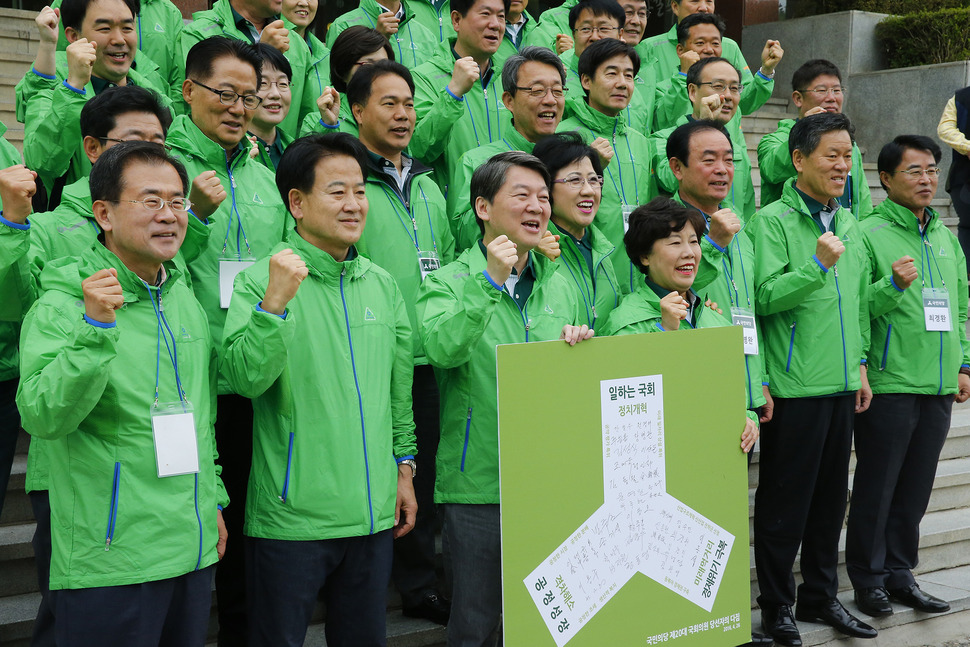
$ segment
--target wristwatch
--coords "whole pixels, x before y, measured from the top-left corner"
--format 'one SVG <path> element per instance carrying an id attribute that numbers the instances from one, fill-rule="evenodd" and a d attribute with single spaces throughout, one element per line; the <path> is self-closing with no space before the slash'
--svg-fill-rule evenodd
<path id="1" fill-rule="evenodd" d="M 407 465 L 411 467 L 412 473 L 412 478 L 415 476 L 417 471 L 416 462 L 414 459 L 405 459 L 398 462 L 398 465 Z"/>

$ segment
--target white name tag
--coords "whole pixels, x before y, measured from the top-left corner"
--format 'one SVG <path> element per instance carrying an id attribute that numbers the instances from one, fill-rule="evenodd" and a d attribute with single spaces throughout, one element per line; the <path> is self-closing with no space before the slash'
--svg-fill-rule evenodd
<path id="1" fill-rule="evenodd" d="M 624 233 L 628 232 L 629 226 L 629 220 L 632 213 L 637 207 L 637 205 L 622 204 L 621 207 L 623 222 Z"/>
<path id="2" fill-rule="evenodd" d="M 196 429 L 194 421 L 194 414 L 191 404 L 187 402 L 154 404 L 151 409 L 151 414 L 158 478 L 199 472 L 199 458 Z"/>
<path id="3" fill-rule="evenodd" d="M 233 284 L 236 276 L 255 262 L 254 260 L 231 260 L 219 259 L 220 307 L 224 309 L 229 308 L 233 290 Z"/>
<path id="4" fill-rule="evenodd" d="M 440 268 L 440 260 L 437 256 L 436 252 L 432 251 L 418 251 L 418 259 L 422 283 L 430 273 Z"/>
<path id="5" fill-rule="evenodd" d="M 757 355 L 759 351 L 758 340 L 754 313 L 749 309 L 737 307 L 731 307 L 732 323 L 743 328 L 743 351 L 745 355 Z"/>
<path id="6" fill-rule="evenodd" d="M 952 330 L 952 326 L 951 315 L 949 305 L 949 295 L 945 288 L 923 288 L 922 293 L 924 312 L 925 325 L 927 331 L 937 331 L 948 332 Z"/>

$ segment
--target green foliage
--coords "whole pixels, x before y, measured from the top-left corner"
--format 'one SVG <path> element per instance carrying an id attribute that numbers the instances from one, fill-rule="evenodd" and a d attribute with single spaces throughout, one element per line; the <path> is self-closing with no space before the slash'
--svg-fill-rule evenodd
<path id="1" fill-rule="evenodd" d="M 946 9 L 970 7 L 970 0 L 789 0 L 789 9 L 788 14 L 792 17 L 802 17 L 851 10 L 857 10 L 898 15 L 936 11 Z"/>
<path id="2" fill-rule="evenodd" d="M 877 25 L 875 34 L 877 39 L 886 52 L 886 59 L 890 68 L 897 68 L 965 60 L 970 58 L 970 8 L 951 8 L 937 11 L 925 11 L 887 18 Z M 931 0 L 922 0 L 923 4 L 932 4 Z"/>

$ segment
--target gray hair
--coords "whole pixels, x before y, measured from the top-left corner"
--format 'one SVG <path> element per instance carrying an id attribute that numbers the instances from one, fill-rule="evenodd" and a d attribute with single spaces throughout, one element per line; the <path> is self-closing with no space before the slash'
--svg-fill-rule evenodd
<path id="1" fill-rule="evenodd" d="M 508 58 L 505 63 L 502 70 L 502 77 L 503 91 L 513 95 L 515 94 L 518 83 L 519 70 L 524 63 L 532 61 L 548 65 L 556 69 L 560 76 L 562 84 L 566 86 L 566 73 L 562 60 L 546 47 L 530 46 L 522 49 L 519 53 Z"/>
<path id="2" fill-rule="evenodd" d="M 488 202 L 493 202 L 500 188 L 506 183 L 509 169 L 516 167 L 525 168 L 536 172 L 541 175 L 547 187 L 551 184 L 551 178 L 544 164 L 535 156 L 519 151 L 507 151 L 495 155 L 477 168 L 473 173 L 470 184 L 470 204 L 481 231 L 484 232 L 484 223 L 479 217 L 476 207 L 476 201 L 480 196 Z"/>

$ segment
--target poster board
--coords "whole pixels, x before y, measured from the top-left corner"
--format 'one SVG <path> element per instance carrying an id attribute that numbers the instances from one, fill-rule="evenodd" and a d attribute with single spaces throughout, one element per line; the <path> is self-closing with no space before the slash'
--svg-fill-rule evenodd
<path id="1" fill-rule="evenodd" d="M 741 328 L 733 327 L 600 338 L 571 347 L 562 342 L 504 345 L 497 348 L 502 533 L 504 640 L 511 647 L 590 647 L 665 644 L 687 647 L 735 646 L 751 640 L 747 461 L 739 446 L 744 423 L 745 396 Z"/>

